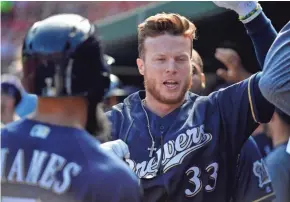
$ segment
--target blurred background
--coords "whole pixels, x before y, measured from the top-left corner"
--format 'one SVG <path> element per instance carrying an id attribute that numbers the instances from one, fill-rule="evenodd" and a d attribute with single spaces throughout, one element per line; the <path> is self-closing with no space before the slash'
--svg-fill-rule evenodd
<path id="1" fill-rule="evenodd" d="M 204 62 L 204 71 L 207 77 L 208 82 L 214 79 L 217 82 L 224 82 L 216 77 L 215 71 L 225 66 L 214 57 L 215 49 L 219 47 L 227 47 L 235 49 L 240 56 L 245 68 L 250 72 L 256 72 L 258 68 L 251 42 L 244 29 L 243 24 L 238 21 L 237 15 L 233 12 L 216 7 L 212 2 L 183 2 L 179 1 L 173 2 L 138 1 L 92 2 L 48 2 L 44 1 L 40 2 L 15 1 L 1 1 L 1 74 L 6 73 L 10 73 L 18 75 L 21 69 L 20 61 L 21 47 L 23 37 L 29 26 L 34 22 L 45 18 L 53 14 L 66 13 L 76 13 L 88 18 L 99 26 L 99 32 L 102 38 L 106 53 L 114 58 L 115 62 L 112 67 L 112 72 L 118 76 L 123 85 L 128 85 L 143 89 L 143 79 L 139 74 L 136 66 L 137 50 L 137 25 L 149 16 L 161 12 L 176 12 L 189 18 L 194 22 L 197 27 L 197 33 L 198 39 L 194 42 L 193 46 L 200 54 Z M 271 20 L 277 30 L 280 30 L 283 25 L 290 19 L 290 11 L 289 13 L 290 2 L 278 2 L 261 2 L 264 11 Z"/>

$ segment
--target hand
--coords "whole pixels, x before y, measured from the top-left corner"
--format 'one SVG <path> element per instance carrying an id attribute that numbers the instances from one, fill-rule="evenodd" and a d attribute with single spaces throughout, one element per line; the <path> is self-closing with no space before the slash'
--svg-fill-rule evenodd
<path id="1" fill-rule="evenodd" d="M 222 78 L 229 83 L 236 83 L 245 79 L 251 76 L 251 74 L 245 70 L 241 62 L 241 58 L 235 50 L 228 48 L 217 48 L 216 50 L 215 57 L 226 66 L 227 70 L 221 68 L 217 70 L 216 74 L 220 77 Z"/>
<path id="2" fill-rule="evenodd" d="M 122 159 L 127 158 L 125 159 L 130 158 L 130 154 L 128 146 L 125 142 L 120 139 L 117 140 L 108 142 L 101 144 L 101 148 L 107 152 L 111 154 L 116 155 L 120 158 Z"/>
<path id="3" fill-rule="evenodd" d="M 213 1 L 213 3 L 219 7 L 221 7 L 235 11 L 239 16 L 245 16 L 255 9 L 257 5 L 258 1 Z"/>

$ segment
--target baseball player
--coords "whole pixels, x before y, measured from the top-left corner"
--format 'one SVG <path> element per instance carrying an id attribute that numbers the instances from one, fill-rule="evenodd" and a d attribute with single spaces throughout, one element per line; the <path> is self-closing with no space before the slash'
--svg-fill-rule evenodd
<path id="1" fill-rule="evenodd" d="M 141 194 L 139 186 L 138 179 L 125 163 L 116 157 L 105 153 L 100 147 L 100 143 L 91 134 L 100 134 L 105 133 L 97 126 L 107 124 L 103 119 L 101 123 L 98 117 L 103 116 L 98 104 L 102 101 L 105 91 L 109 86 L 109 70 L 104 60 L 100 42 L 96 33 L 96 27 L 85 18 L 81 16 L 72 14 L 63 14 L 50 17 L 35 23 L 29 30 L 24 40 L 22 53 L 23 69 L 23 82 L 26 90 L 39 96 L 36 111 L 27 118 L 8 124 L 1 132 L 1 170 L 2 202 L 12 201 L 16 202 L 27 201 L 31 202 L 42 201 L 52 201 L 56 202 L 65 201 L 101 201 L 105 202 L 112 201 L 124 202 L 133 201 L 140 201 Z"/>
<path id="2" fill-rule="evenodd" d="M 144 189 L 145 201 L 229 201 L 231 197 L 231 191 L 234 184 L 234 178 L 230 172 L 244 143 L 259 123 L 269 122 L 275 108 L 261 95 L 258 84 L 262 74 L 258 73 L 243 81 L 204 97 L 198 96 L 189 92 L 192 79 L 192 70 L 191 57 L 192 43 L 195 36 L 195 26 L 186 18 L 177 14 L 171 14 L 161 13 L 148 18 L 138 26 L 138 46 L 139 56 L 137 63 L 140 74 L 144 75 L 145 90 L 131 95 L 107 113 L 112 123 L 112 136 L 116 141 L 104 143 L 103 147 L 116 153 L 120 158 L 125 158 L 129 166 L 141 180 Z M 242 22 L 244 22 L 256 48 L 259 60 L 263 61 L 268 50 L 275 37 L 276 33 L 273 27 L 262 11 L 260 5 L 255 2 L 233 2 L 226 5 L 238 13 Z M 264 200 L 270 200 L 268 196 Z"/>

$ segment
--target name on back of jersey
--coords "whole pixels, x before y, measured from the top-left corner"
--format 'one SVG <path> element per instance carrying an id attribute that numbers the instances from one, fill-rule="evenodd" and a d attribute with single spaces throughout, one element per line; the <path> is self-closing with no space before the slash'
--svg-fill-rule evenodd
<path id="1" fill-rule="evenodd" d="M 18 150 L 15 156 L 9 155 L 9 148 L 1 148 L 1 183 L 6 183 L 25 184 L 39 187 L 53 192 L 57 194 L 62 194 L 68 191 L 71 185 L 72 178 L 76 177 L 81 173 L 82 167 L 74 162 L 69 162 L 63 157 L 54 153 L 49 153 L 45 151 L 34 150 L 31 158 L 28 165 L 25 166 L 25 152 L 22 148 Z M 8 167 L 7 162 L 7 158 L 13 157 L 11 166 Z"/>

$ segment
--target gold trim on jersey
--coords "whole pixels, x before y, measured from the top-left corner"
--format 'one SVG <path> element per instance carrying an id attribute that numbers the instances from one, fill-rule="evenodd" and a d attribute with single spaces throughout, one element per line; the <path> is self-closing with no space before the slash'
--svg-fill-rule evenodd
<path id="1" fill-rule="evenodd" d="M 250 107 L 252 115 L 253 118 L 255 122 L 260 124 L 260 122 L 258 122 L 257 117 L 255 114 L 254 110 L 253 101 L 252 103 L 251 88 L 251 81 L 253 77 L 252 75 L 249 79 L 248 86 L 248 95 Z"/>
<path id="2" fill-rule="evenodd" d="M 273 193 L 271 193 L 267 195 L 263 196 L 263 197 L 253 201 L 254 202 L 260 202 L 270 197 L 275 195 L 274 191 Z"/>

